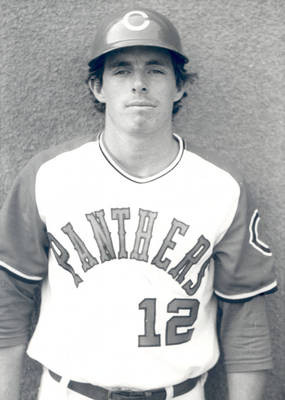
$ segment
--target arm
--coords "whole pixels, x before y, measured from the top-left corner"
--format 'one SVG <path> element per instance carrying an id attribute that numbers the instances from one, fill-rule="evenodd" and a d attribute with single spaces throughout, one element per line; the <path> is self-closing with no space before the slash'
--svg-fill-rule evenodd
<path id="1" fill-rule="evenodd" d="M 0 400 L 19 400 L 20 392 L 20 387 L 23 365 L 23 361 L 27 343 L 30 335 L 31 316 L 34 309 L 34 301 L 38 288 L 38 284 L 27 282 L 17 279 L 0 268 Z"/>
<path id="2" fill-rule="evenodd" d="M 20 388 L 22 373 L 22 369 L 26 345 L 18 345 L 11 347 L 0 348 L 0 398 L 3 400 L 20 400 Z"/>
<path id="3" fill-rule="evenodd" d="M 267 370 L 272 369 L 271 347 L 269 331 L 266 313 L 264 296 L 257 296 L 250 300 L 242 303 L 228 303 L 220 301 L 220 309 L 222 314 L 220 328 L 220 338 L 227 375 L 228 382 L 229 400 L 262 400 L 266 381 Z"/>
<path id="4" fill-rule="evenodd" d="M 266 371 L 251 371 L 253 372 L 227 373 L 229 400 L 262 400 L 266 381 L 266 377 L 267 373 Z"/>

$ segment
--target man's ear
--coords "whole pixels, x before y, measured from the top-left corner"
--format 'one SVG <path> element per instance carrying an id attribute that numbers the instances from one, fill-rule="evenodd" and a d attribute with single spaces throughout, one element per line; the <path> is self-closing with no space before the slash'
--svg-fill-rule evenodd
<path id="1" fill-rule="evenodd" d="M 177 88 L 176 95 L 175 93 L 173 102 L 176 102 L 183 98 L 184 92 L 185 92 L 185 88 L 183 84 L 182 84 L 180 88 Z"/>
<path id="2" fill-rule="evenodd" d="M 99 80 L 99 79 L 94 78 L 90 78 L 88 82 L 89 86 L 90 89 L 94 96 L 99 102 L 103 103 L 105 102 L 104 93 L 102 86 Z"/>

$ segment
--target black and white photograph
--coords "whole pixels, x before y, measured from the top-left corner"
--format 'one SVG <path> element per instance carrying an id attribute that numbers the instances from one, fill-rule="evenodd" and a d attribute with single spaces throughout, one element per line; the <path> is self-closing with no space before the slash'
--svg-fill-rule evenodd
<path id="1" fill-rule="evenodd" d="M 285 4 L 283 0 L 159 0 L 155 1 L 75 0 L 0 0 L 0 318 L 0 400 L 285 400 L 285 179 L 285 28 Z"/>

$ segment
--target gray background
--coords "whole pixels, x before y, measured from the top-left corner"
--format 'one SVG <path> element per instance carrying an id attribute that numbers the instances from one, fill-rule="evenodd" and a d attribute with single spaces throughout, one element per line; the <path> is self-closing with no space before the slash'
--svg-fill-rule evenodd
<path id="1" fill-rule="evenodd" d="M 263 239 L 269 241 L 275 254 L 279 292 L 268 299 L 268 313 L 272 330 L 273 353 L 275 366 L 269 378 L 265 400 L 281 400 L 285 398 L 284 376 L 285 372 L 284 249 L 285 236 L 284 215 L 285 186 L 284 106 L 285 95 L 284 78 L 284 38 L 285 2 L 281 0 L 190 0 L 147 1 L 123 1 L 124 6 L 137 4 L 155 8 L 165 14 L 175 23 L 183 38 L 185 50 L 191 59 L 190 69 L 199 74 L 199 80 L 190 90 L 183 109 L 175 120 L 175 132 L 190 139 L 192 143 L 215 149 L 233 160 L 249 181 L 268 229 Z M 97 22 L 111 10 L 121 10 L 122 3 L 118 1 L 86 0 L 0 0 L 1 10 L 0 41 L 0 90 L 1 112 L 0 161 L 0 206 L 16 175 L 31 157 L 39 151 L 74 137 L 88 134 L 101 128 L 103 123 L 102 116 L 96 112 L 84 81 L 87 73 L 86 63 Z M 225 398 L 225 382 L 221 362 L 211 373 L 207 386 L 208 400 L 221 400 Z M 31 400 L 35 398 L 39 372 L 39 366 L 27 358 L 26 363 L 22 400 Z"/>

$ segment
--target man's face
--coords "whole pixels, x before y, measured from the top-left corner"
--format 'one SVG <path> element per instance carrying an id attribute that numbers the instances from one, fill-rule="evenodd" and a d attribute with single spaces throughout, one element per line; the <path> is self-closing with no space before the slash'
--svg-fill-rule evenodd
<path id="1" fill-rule="evenodd" d="M 170 126 L 172 118 L 173 103 L 181 98 L 183 92 L 177 89 L 175 76 L 169 51 L 152 47 L 133 47 L 131 48 L 126 48 L 115 51 L 106 56 L 103 77 L 103 81 L 101 89 L 95 94 L 98 100 L 106 104 L 106 123 L 117 129 L 127 131 L 132 133 L 141 132 L 149 132 L 153 133 L 159 129 L 164 129 Z"/>

